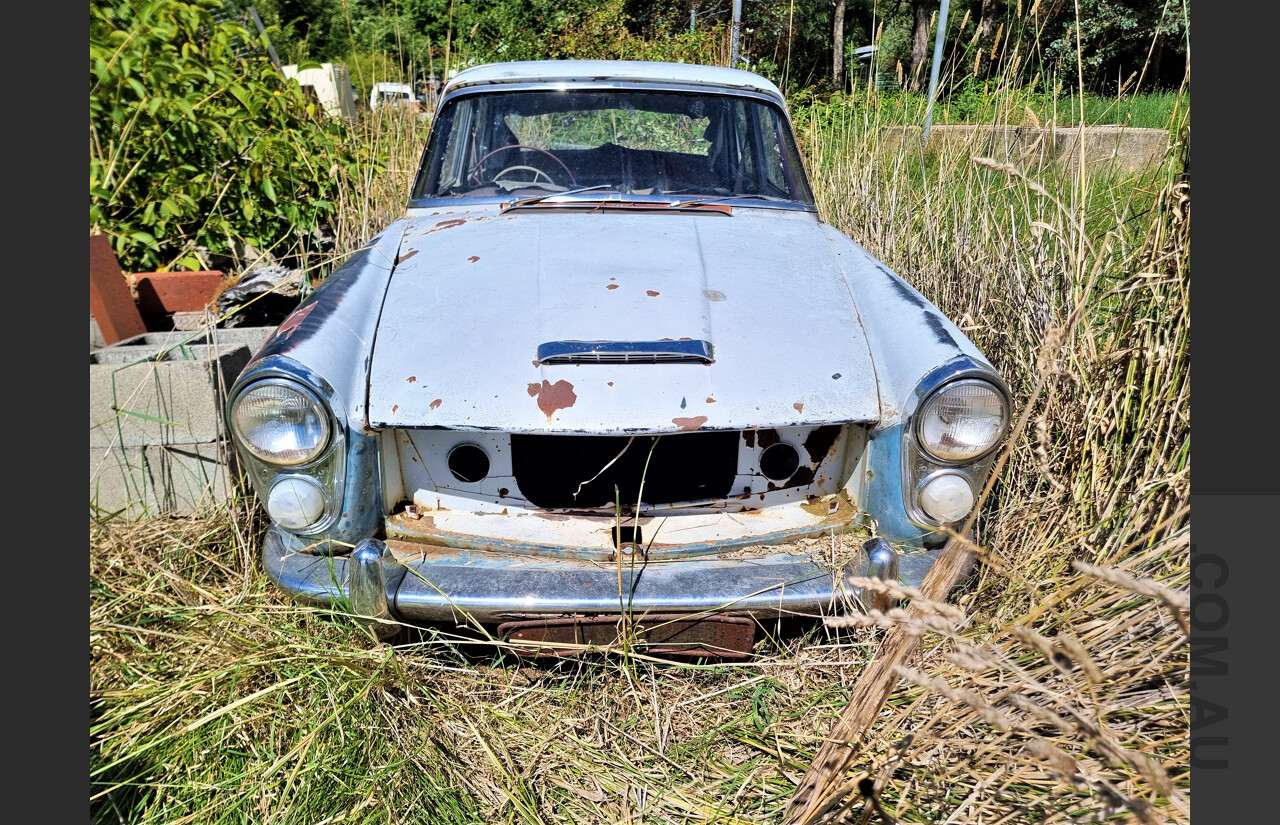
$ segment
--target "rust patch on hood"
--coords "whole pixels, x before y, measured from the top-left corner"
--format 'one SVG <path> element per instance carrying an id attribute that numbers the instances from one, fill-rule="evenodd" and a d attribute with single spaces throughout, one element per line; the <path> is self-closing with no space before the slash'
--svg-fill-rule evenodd
<path id="1" fill-rule="evenodd" d="M 793 404 L 793 406 L 797 411 L 799 413 L 803 413 L 804 404 L 802 402 L 798 402 Z"/>
<path id="2" fill-rule="evenodd" d="M 446 229 L 462 225 L 466 223 L 466 219 L 460 218 L 456 218 L 439 222 L 430 229 L 429 232 Z"/>
<path id="3" fill-rule="evenodd" d="M 474 263 L 478 261 L 480 259 L 478 255 L 475 255 L 468 257 L 467 261 L 470 263 Z"/>
<path id="4" fill-rule="evenodd" d="M 700 428 L 708 420 L 708 416 L 695 416 L 697 417 L 685 418 L 681 417 L 673 418 L 672 421 L 681 431 L 694 431 Z"/>
<path id="5" fill-rule="evenodd" d="M 276 337 L 288 339 L 314 309 L 316 305 L 314 303 L 293 313 L 280 325 L 274 335 Z"/>
<path id="6" fill-rule="evenodd" d="M 416 382 L 416 376 L 410 376 L 407 378 L 407 382 L 411 384 Z"/>
<path id="7" fill-rule="evenodd" d="M 577 397 L 570 382 L 561 379 L 553 384 L 544 379 L 541 384 L 533 383 L 528 384 L 528 392 L 531 397 L 536 397 L 539 409 L 544 413 L 549 421 L 557 410 L 571 407 L 576 403 Z"/>
<path id="8" fill-rule="evenodd" d="M 429 403 L 429 409 L 433 410 L 437 409 L 442 403 L 442 399 L 438 398 Z"/>
<path id="9" fill-rule="evenodd" d="M 610 284 L 605 287 L 610 290 L 615 290 L 619 288 L 619 284 Z"/>
<path id="10" fill-rule="evenodd" d="M 651 297 L 658 297 L 660 294 L 660 292 L 653 290 L 646 290 L 646 294 Z"/>
<path id="11" fill-rule="evenodd" d="M 419 252 L 416 248 L 396 257 L 395 264 L 398 266 L 414 256 Z"/>

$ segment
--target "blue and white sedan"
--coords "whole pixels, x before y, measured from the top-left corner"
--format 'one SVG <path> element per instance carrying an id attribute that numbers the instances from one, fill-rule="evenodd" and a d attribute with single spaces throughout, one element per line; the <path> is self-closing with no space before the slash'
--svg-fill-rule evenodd
<path id="1" fill-rule="evenodd" d="M 873 255 L 820 218 L 780 90 L 764 77 L 730 68 L 637 62 L 541 61 L 482 66 L 461 72 L 445 86 L 405 213 L 325 280 L 255 356 L 231 390 L 226 411 L 240 456 L 271 521 L 262 552 L 269 575 L 296 599 L 350 610 L 383 635 L 404 623 L 461 622 L 493 629 L 506 641 L 562 652 L 611 644 L 620 625 L 639 630 L 655 652 L 745 656 L 759 620 L 860 609 L 855 580 L 868 574 L 918 585 L 948 535 L 969 519 L 1009 423 L 1011 397 L 996 370 L 949 319 Z M 850 554 L 832 553 L 853 531 L 862 531 Z"/>

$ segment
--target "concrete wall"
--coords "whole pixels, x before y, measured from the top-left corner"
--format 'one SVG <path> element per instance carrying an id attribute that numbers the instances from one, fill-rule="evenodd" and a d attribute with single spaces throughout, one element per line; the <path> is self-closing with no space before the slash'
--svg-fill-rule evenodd
<path id="1" fill-rule="evenodd" d="M 1014 163 L 1024 170 L 1047 164 L 1055 164 L 1074 171 L 1080 167 L 1080 127 L 1033 127 L 978 125 L 933 125 L 924 151 L 934 153 L 960 153 L 970 156 L 989 157 L 1003 163 Z M 1130 174 L 1148 171 L 1158 166 L 1164 159 L 1169 149 L 1168 130 L 1100 125 L 1083 129 L 1084 159 L 1086 169 L 1092 174 L 1110 172 Z M 922 126 L 894 126 L 882 128 L 881 149 L 896 152 L 906 140 L 913 146 L 919 145 L 923 135 Z"/>
<path id="2" fill-rule="evenodd" d="M 274 326 L 144 334 L 99 349 L 90 350 L 90 507 L 100 515 L 117 513 L 126 518 L 189 514 L 206 507 L 226 504 L 234 494 L 237 471 L 222 412 L 225 392 L 252 356 L 274 332 Z"/>

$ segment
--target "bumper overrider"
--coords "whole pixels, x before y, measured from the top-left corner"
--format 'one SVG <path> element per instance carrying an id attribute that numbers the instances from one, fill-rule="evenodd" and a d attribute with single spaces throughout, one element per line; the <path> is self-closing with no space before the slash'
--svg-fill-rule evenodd
<path id="1" fill-rule="evenodd" d="M 857 577 L 874 577 L 918 586 L 939 550 L 900 554 L 882 537 L 867 541 L 855 559 L 836 569 L 807 554 L 779 554 L 736 558 L 698 557 L 659 561 L 624 556 L 621 563 L 571 559 L 551 559 L 439 547 L 420 548 L 373 538 L 362 540 L 348 556 L 320 556 L 290 550 L 284 531 L 272 526 L 263 545 L 264 566 L 275 583 L 302 603 L 348 609 L 384 638 L 397 630 L 397 623 L 446 622 L 488 624 L 594 616 L 728 616 L 766 618 L 831 615 L 858 609 L 864 594 L 848 580 Z"/>

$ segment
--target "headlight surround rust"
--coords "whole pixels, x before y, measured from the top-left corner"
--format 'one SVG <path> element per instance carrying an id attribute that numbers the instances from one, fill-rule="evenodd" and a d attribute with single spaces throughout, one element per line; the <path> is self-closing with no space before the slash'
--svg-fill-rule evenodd
<path id="1" fill-rule="evenodd" d="M 944 462 L 961 462 L 974 460 L 990 451 L 1002 438 L 1009 422 L 1009 407 L 1004 395 L 995 385 L 980 379 L 962 379 L 943 386 L 929 396 L 917 415 L 916 433 L 919 444 L 931 457 Z"/>
<path id="2" fill-rule="evenodd" d="M 304 387 L 291 381 L 268 379 L 249 386 L 236 397 L 231 410 L 232 425 L 240 442 L 255 458 L 270 464 L 282 466 L 297 466 L 317 459 L 329 444 L 331 433 L 330 418 L 325 407 L 316 394 Z"/>

